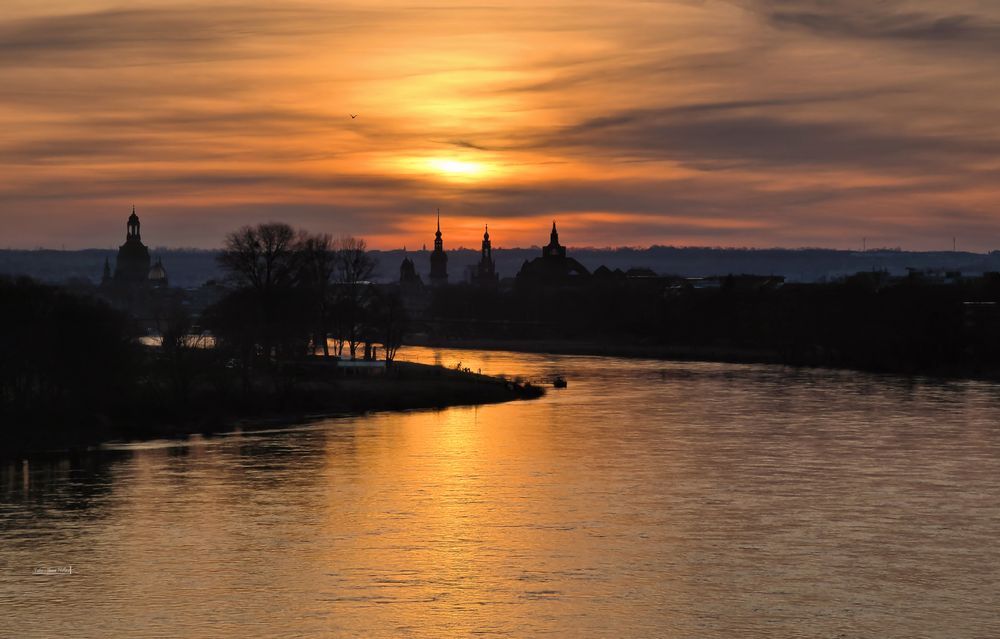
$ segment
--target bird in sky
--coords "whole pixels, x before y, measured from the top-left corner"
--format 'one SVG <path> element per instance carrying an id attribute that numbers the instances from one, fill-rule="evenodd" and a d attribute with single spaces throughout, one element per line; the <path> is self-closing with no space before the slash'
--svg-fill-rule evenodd
<path id="1" fill-rule="evenodd" d="M 349 114 L 351 118 L 352 119 L 354 119 L 358 116 L 355 114 Z"/>

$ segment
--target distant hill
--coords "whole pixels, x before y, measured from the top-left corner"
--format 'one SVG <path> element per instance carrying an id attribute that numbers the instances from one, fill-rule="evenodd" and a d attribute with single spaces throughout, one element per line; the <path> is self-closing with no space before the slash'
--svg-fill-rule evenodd
<path id="1" fill-rule="evenodd" d="M 733 274 L 783 275 L 788 281 L 809 282 L 837 279 L 856 272 L 886 269 L 893 275 L 905 274 L 907 268 L 960 271 L 968 275 L 1000 270 L 1000 252 L 985 254 L 961 252 L 911 252 L 892 250 L 875 250 L 863 252 L 822 249 L 736 249 L 655 246 L 645 249 L 622 248 L 618 249 L 570 248 L 569 253 L 592 271 L 601 265 L 624 270 L 634 267 L 650 268 L 658 273 L 692 277 Z M 0 250 L 0 274 L 27 275 L 43 281 L 60 282 L 77 279 L 99 282 L 106 257 L 114 265 L 116 251 L 104 249 L 70 250 Z M 156 248 L 151 251 L 154 260 L 161 257 L 172 286 L 196 287 L 211 279 L 220 279 L 223 275 L 215 261 L 216 251 Z M 493 253 L 501 278 L 515 276 L 524 261 L 541 255 L 541 248 L 495 249 Z M 466 270 L 479 260 L 479 251 L 466 249 L 448 251 L 450 282 L 466 280 Z M 402 250 L 372 252 L 379 262 L 376 278 L 380 281 L 392 281 L 398 278 L 398 268 L 404 257 Z M 408 251 L 404 254 L 414 260 L 418 272 L 426 282 L 429 274 L 429 251 Z"/>

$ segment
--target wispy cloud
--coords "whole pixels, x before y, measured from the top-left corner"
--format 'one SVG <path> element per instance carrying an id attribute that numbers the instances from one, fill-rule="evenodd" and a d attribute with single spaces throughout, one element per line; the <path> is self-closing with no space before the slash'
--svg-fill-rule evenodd
<path id="1" fill-rule="evenodd" d="M 749 4 L 763 12 L 771 23 L 779 27 L 798 28 L 823 36 L 933 44 L 939 46 L 1000 52 L 1000 20 L 995 9 L 983 9 L 989 6 L 976 2 L 952 3 L 909 0 L 883 0 L 876 2 L 861 0 L 843 0 L 836 2 L 821 0 L 758 0 Z M 966 12 L 955 12 L 956 7 L 964 7 Z"/>
<path id="2" fill-rule="evenodd" d="M 621 2 L 527 1 L 469 6 L 456 0 L 363 2 L 306 0 L 280 5 L 253 0 L 216 6 L 145 0 L 115 10 L 84 0 L 64 0 L 43 10 L 20 3 L 0 18 L 0 220 L 11 245 L 101 245 L 129 203 L 136 200 L 159 244 L 215 246 L 228 228 L 248 220 L 282 218 L 322 230 L 363 234 L 382 246 L 419 245 L 425 217 L 439 205 L 449 214 L 449 242 L 472 244 L 484 219 L 505 245 L 539 243 L 533 226 L 559 216 L 572 244 L 692 243 L 853 245 L 857 233 L 900 238 L 898 244 L 920 247 L 965 231 L 983 250 L 1000 241 L 1000 228 L 991 225 L 1000 204 L 1000 89 L 992 79 L 1000 40 L 1000 7 L 977 0 L 769 0 Z"/>

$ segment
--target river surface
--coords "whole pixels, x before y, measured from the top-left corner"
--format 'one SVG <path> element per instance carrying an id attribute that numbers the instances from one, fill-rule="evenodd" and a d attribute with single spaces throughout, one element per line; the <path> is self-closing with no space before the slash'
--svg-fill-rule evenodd
<path id="1" fill-rule="evenodd" d="M 950 639 L 1000 637 L 1000 385 L 976 382 L 938 382 L 847 372 L 741 365 L 408 348 L 401 357 L 541 380 L 562 373 L 570 385 L 536 401 L 332 419 L 288 430 L 107 446 L 93 453 L 0 463 L 0 637 L 472 637 L 938 637 Z M 32 574 L 37 569 L 68 570 L 73 574 Z"/>

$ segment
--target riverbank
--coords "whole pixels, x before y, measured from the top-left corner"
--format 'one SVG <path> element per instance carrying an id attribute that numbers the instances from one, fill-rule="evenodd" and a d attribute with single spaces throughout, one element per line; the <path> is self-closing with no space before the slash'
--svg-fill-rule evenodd
<path id="1" fill-rule="evenodd" d="M 742 364 L 769 364 L 802 368 L 821 368 L 907 376 L 918 376 L 945 379 L 964 379 L 988 381 L 1000 381 L 1000 369 L 954 365 L 944 365 L 928 367 L 872 365 L 858 364 L 819 349 L 809 353 L 791 357 L 776 350 L 720 346 L 645 344 L 583 340 L 477 339 L 428 339 L 416 336 L 407 339 L 407 345 L 415 346 L 572 355 L 710 362 Z"/>
<path id="2" fill-rule="evenodd" d="M 270 379 L 254 378 L 245 393 L 206 386 L 195 387 L 181 403 L 157 394 L 155 388 L 140 402 L 108 407 L 104 412 L 56 405 L 45 414 L 34 414 L 6 424 L 0 430 L 0 457 L 16 457 L 28 454 L 87 448 L 107 442 L 220 434 L 238 428 L 270 427 L 301 424 L 323 418 L 379 411 L 398 411 L 496 403 L 539 398 L 545 389 L 500 378 L 436 366 L 395 361 L 389 369 L 374 375 L 347 377 L 337 373 L 335 365 L 318 360 L 307 367 L 297 369 L 294 378 L 277 385 Z"/>
<path id="3" fill-rule="evenodd" d="M 784 364 L 779 352 L 762 349 L 656 345 L 591 341 L 587 340 L 522 340 L 468 339 L 428 339 L 415 336 L 407 339 L 407 345 L 416 346 L 538 353 L 658 359 L 685 361 L 712 361 L 719 362 Z"/>

